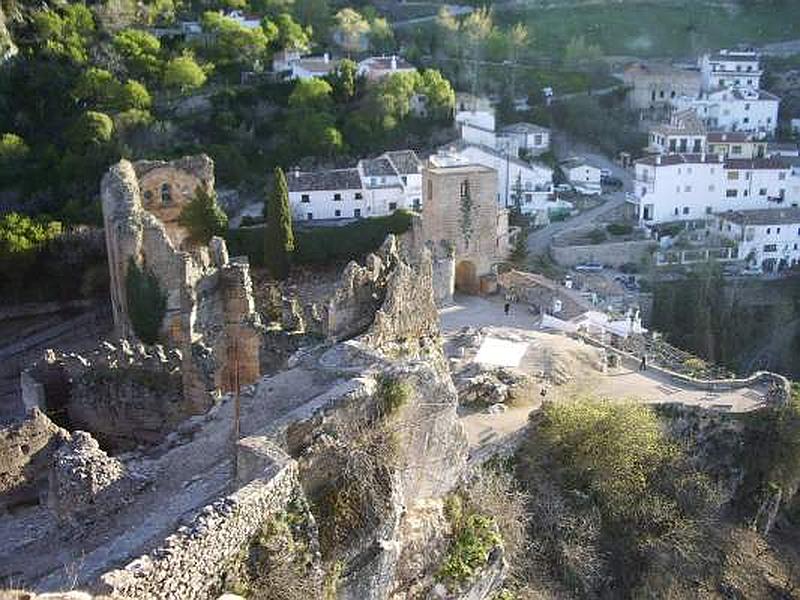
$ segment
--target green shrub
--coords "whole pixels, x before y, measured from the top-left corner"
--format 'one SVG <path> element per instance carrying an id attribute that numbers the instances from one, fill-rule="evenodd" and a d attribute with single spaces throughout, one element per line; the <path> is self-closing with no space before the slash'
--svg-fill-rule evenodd
<path id="1" fill-rule="evenodd" d="M 379 248 L 389 233 L 402 234 L 411 227 L 411 213 L 404 211 L 397 211 L 390 216 L 365 219 L 340 227 L 318 227 L 294 230 L 295 249 L 291 258 L 295 264 L 310 265 L 319 265 L 330 264 L 346 260 L 356 260 Z M 232 255 L 247 255 L 254 266 L 264 266 L 264 246 L 265 228 L 261 226 L 229 230 L 226 235 L 229 249 Z"/>
<path id="2" fill-rule="evenodd" d="M 152 272 L 141 269 L 131 257 L 129 263 L 126 278 L 126 290 L 128 315 L 135 334 L 143 343 L 152 344 L 157 342 L 160 328 L 166 309 L 166 294 L 161 290 L 158 280 Z"/>
<path id="3" fill-rule="evenodd" d="M 458 528 L 454 542 L 451 546 L 446 559 L 438 574 L 441 580 L 451 584 L 458 584 L 468 581 L 482 566 L 486 565 L 490 554 L 493 549 L 501 544 L 501 538 L 496 523 L 493 518 L 477 514 L 473 514 L 468 516 Z"/>
<path id="4" fill-rule="evenodd" d="M 378 395 L 381 414 L 387 417 L 394 414 L 407 403 L 412 391 L 411 386 L 407 383 L 391 377 L 383 376 L 379 381 Z"/>
<path id="5" fill-rule="evenodd" d="M 630 235 L 633 231 L 633 226 L 629 224 L 625 223 L 612 223 L 606 226 L 606 231 L 611 235 L 620 236 L 625 235 Z"/>
<path id="6" fill-rule="evenodd" d="M 209 193 L 199 185 L 192 200 L 182 209 L 179 219 L 179 224 L 188 229 L 190 241 L 201 244 L 207 244 L 213 236 L 223 235 L 227 228 L 228 220 L 227 216 L 217 204 L 215 192 Z"/>

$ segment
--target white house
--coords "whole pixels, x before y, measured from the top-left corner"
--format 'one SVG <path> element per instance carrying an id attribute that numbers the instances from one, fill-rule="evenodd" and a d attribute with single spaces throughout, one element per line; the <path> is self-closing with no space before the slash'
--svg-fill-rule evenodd
<path id="1" fill-rule="evenodd" d="M 396 73 L 412 73 L 416 72 L 416 68 L 403 58 L 395 55 L 389 56 L 375 56 L 366 58 L 358 63 L 358 74 L 372 81 L 378 80 Z"/>
<path id="2" fill-rule="evenodd" d="M 286 49 L 278 52 L 273 56 L 272 68 L 274 73 L 282 75 L 288 80 L 299 79 L 308 79 L 316 77 L 323 77 L 331 73 L 337 68 L 339 61 L 331 58 L 329 54 L 325 53 L 320 56 L 302 56 L 299 51 Z"/>
<path id="3" fill-rule="evenodd" d="M 601 189 L 601 169 L 591 164 L 581 157 L 574 157 L 561 162 L 561 168 L 568 181 L 580 191 L 587 193 L 600 193 Z"/>
<path id="4" fill-rule="evenodd" d="M 721 235 L 736 242 L 738 247 L 738 257 L 766 272 L 779 271 L 800 264 L 800 208 L 792 208 L 744 210 L 720 213 L 715 220 L 715 229 Z"/>
<path id="5" fill-rule="evenodd" d="M 295 220 L 318 220 L 363 218 L 387 215 L 401 208 L 421 211 L 421 176 L 419 161 L 415 153 L 410 150 L 386 152 L 375 159 L 363 159 L 353 168 L 308 172 L 292 171 L 287 176 L 290 203 Z"/>
<path id="6" fill-rule="evenodd" d="M 777 127 L 780 98 L 766 91 L 747 88 L 726 88 L 702 94 L 698 97 L 680 96 L 673 101 L 678 110 L 694 110 L 698 116 L 709 129 L 727 131 L 742 131 L 755 133 L 764 136 L 773 136 Z"/>
<path id="7" fill-rule="evenodd" d="M 553 186 L 552 182 L 553 170 L 544 165 L 529 163 L 509 154 L 481 145 L 468 144 L 463 141 L 446 146 L 440 153 L 459 158 L 470 164 L 482 165 L 495 170 L 498 174 L 497 202 L 500 207 L 509 208 L 516 205 L 517 197 L 519 197 L 521 212 L 525 214 L 534 214 L 542 211 L 546 212 L 557 207 L 552 198 Z"/>
<path id="8" fill-rule="evenodd" d="M 684 153 L 688 152 L 699 153 L 706 151 L 706 128 L 693 110 L 676 111 L 671 117 L 669 123 L 663 123 L 652 126 L 648 133 L 648 144 L 646 151 L 661 154 L 679 152 Z"/>
<path id="9" fill-rule="evenodd" d="M 731 210 L 742 210 L 774 208 L 797 204 L 800 199 L 800 177 L 794 175 L 791 166 L 786 160 L 758 158 L 754 159 L 734 159 L 712 154 L 659 154 L 635 162 L 635 194 L 638 200 L 640 220 L 645 224 L 652 224 L 683 220 L 708 220 L 715 213 Z"/>
<path id="10" fill-rule="evenodd" d="M 492 148 L 496 147 L 495 118 L 494 114 L 491 110 L 481 111 L 465 110 L 456 112 L 455 119 L 461 140 L 466 143 L 480 145 Z"/>
<path id="11" fill-rule="evenodd" d="M 715 53 L 707 53 L 700 57 L 699 61 L 703 90 L 708 92 L 722 88 L 735 86 L 757 90 L 760 88 L 760 79 L 763 72 L 760 67 L 759 55 L 754 50 L 745 50 L 739 51 L 723 49 Z"/>
<path id="12" fill-rule="evenodd" d="M 261 17 L 257 15 L 244 13 L 243 11 L 237 10 L 232 10 L 224 14 L 225 16 L 233 20 L 243 27 L 249 29 L 256 29 L 261 27 Z"/>
<path id="13" fill-rule="evenodd" d="M 535 124 L 520 122 L 500 128 L 499 134 L 504 137 L 513 140 L 513 144 L 518 150 L 530 156 L 537 156 L 549 150 L 550 146 L 550 129 Z"/>
<path id="14" fill-rule="evenodd" d="M 737 158 L 761 158 L 769 155 L 767 142 L 756 139 L 756 135 L 746 132 L 711 132 L 707 134 L 707 153 L 720 154 L 726 157 Z"/>

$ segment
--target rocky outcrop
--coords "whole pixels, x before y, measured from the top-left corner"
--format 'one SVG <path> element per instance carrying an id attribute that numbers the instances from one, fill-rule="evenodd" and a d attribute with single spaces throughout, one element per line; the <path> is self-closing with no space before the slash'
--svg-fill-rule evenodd
<path id="1" fill-rule="evenodd" d="M 47 416 L 37 409 L 33 409 L 24 420 L 11 423 L 0 427 L 0 509 L 21 504 L 30 504 L 38 502 L 40 494 L 46 486 L 47 479 L 54 452 L 69 438 L 68 432 L 55 425 Z"/>
<path id="2" fill-rule="evenodd" d="M 112 513 L 125 504 L 134 501 L 135 494 L 148 484 L 149 478 L 145 472 L 132 470 L 131 465 L 124 465 L 118 460 L 108 456 L 87 432 L 78 431 L 73 433 L 70 440 L 55 452 L 49 477 L 48 506 L 58 519 L 67 523 L 77 523 L 81 521 L 95 522 L 100 517 Z"/>
<path id="3" fill-rule="evenodd" d="M 6 60 L 17 54 L 18 50 L 12 38 L 8 27 L 7 18 L 1 5 L 0 8 L 0 64 Z"/>

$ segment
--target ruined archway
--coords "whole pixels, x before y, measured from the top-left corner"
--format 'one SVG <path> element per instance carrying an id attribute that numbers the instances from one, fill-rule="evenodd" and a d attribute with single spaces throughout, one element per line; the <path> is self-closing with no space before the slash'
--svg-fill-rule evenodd
<path id="1" fill-rule="evenodd" d="M 469 294 L 477 294 L 479 291 L 479 283 L 477 275 L 477 270 L 475 265 L 472 261 L 466 260 L 457 262 L 455 276 L 455 287 L 457 291 Z"/>

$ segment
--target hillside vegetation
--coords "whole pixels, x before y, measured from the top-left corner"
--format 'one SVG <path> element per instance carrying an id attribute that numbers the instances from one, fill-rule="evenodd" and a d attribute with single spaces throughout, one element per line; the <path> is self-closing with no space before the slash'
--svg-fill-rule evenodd
<path id="1" fill-rule="evenodd" d="M 547 405 L 533 416 L 527 435 L 515 461 L 516 486 L 527 498 L 528 541 L 508 590 L 520 598 L 576 597 L 583 598 L 800 598 L 797 485 L 800 480 L 800 394 L 796 393 L 789 406 L 764 408 L 743 418 L 681 408 L 659 408 L 587 398 Z M 773 506 L 777 509 L 771 522 L 763 517 Z"/>

